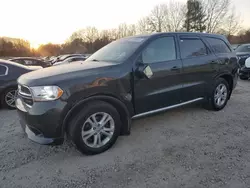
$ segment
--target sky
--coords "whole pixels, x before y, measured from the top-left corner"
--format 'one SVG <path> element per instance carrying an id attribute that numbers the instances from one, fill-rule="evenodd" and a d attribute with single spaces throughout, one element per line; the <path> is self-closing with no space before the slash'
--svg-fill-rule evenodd
<path id="1" fill-rule="evenodd" d="M 88 26 L 93 26 L 99 29 L 108 29 L 117 27 L 121 23 L 135 23 L 142 17 L 148 15 L 154 6 L 161 3 L 165 3 L 171 0 L 0 0 L 0 16 L 1 20 L 0 29 L 0 36 L 5 36 L 17 38 L 23 38 L 30 41 L 33 47 L 37 47 L 38 45 L 50 42 L 55 43 L 62 43 L 75 31 Z M 243 26 L 250 29 L 250 0 L 232 0 L 236 7 L 236 9 L 241 15 L 241 19 L 244 20 Z M 186 0 L 178 0 L 181 1 L 186 2 Z"/>

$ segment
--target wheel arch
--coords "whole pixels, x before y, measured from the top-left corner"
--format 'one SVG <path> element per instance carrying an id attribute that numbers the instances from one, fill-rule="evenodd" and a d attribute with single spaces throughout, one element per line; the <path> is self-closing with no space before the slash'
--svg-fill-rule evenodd
<path id="1" fill-rule="evenodd" d="M 13 88 L 18 88 L 18 85 L 16 84 L 10 84 L 8 85 L 7 85 L 2 88 L 1 87 L 0 93 L 0 97 L 2 103 L 2 98 L 4 94 L 8 89 Z"/>
<path id="2" fill-rule="evenodd" d="M 115 107 L 119 113 L 122 124 L 120 135 L 130 135 L 131 121 L 132 114 L 131 113 L 125 104 L 120 100 L 113 96 L 105 95 L 95 95 L 87 98 L 83 99 L 79 101 L 67 112 L 62 124 L 62 134 L 64 135 L 67 130 L 68 127 L 70 122 L 76 113 L 80 111 L 84 106 L 85 104 L 93 101 L 100 100 L 108 103 Z"/>

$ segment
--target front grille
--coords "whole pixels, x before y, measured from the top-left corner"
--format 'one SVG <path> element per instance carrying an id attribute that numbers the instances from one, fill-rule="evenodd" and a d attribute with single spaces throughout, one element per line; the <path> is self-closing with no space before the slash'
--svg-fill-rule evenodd
<path id="1" fill-rule="evenodd" d="M 18 86 L 18 92 L 19 96 L 24 100 L 22 101 L 26 103 L 26 104 L 30 106 L 34 104 L 33 103 L 32 95 L 29 88 L 27 86 L 19 85 Z"/>
<path id="2" fill-rule="evenodd" d="M 245 59 L 240 59 L 239 62 L 240 67 L 243 67 L 245 64 Z"/>

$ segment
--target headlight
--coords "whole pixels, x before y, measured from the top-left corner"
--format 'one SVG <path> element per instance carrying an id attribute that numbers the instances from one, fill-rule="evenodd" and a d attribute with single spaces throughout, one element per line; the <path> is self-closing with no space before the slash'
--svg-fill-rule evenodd
<path id="1" fill-rule="evenodd" d="M 40 86 L 36 87 L 30 87 L 30 89 L 32 93 L 32 98 L 33 96 L 34 101 L 50 101 L 55 100 L 61 97 L 63 93 L 63 90 L 61 89 L 57 86 Z"/>

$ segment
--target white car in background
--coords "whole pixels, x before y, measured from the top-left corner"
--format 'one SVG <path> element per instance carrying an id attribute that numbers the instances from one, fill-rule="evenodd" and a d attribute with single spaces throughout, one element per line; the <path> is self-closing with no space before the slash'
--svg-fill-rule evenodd
<path id="1" fill-rule="evenodd" d="M 59 61 L 53 64 L 53 66 L 61 65 L 65 64 L 69 64 L 73 62 L 80 61 L 85 61 L 86 59 L 86 57 L 84 56 L 73 56 L 75 57 L 70 57 L 62 61 Z"/>

